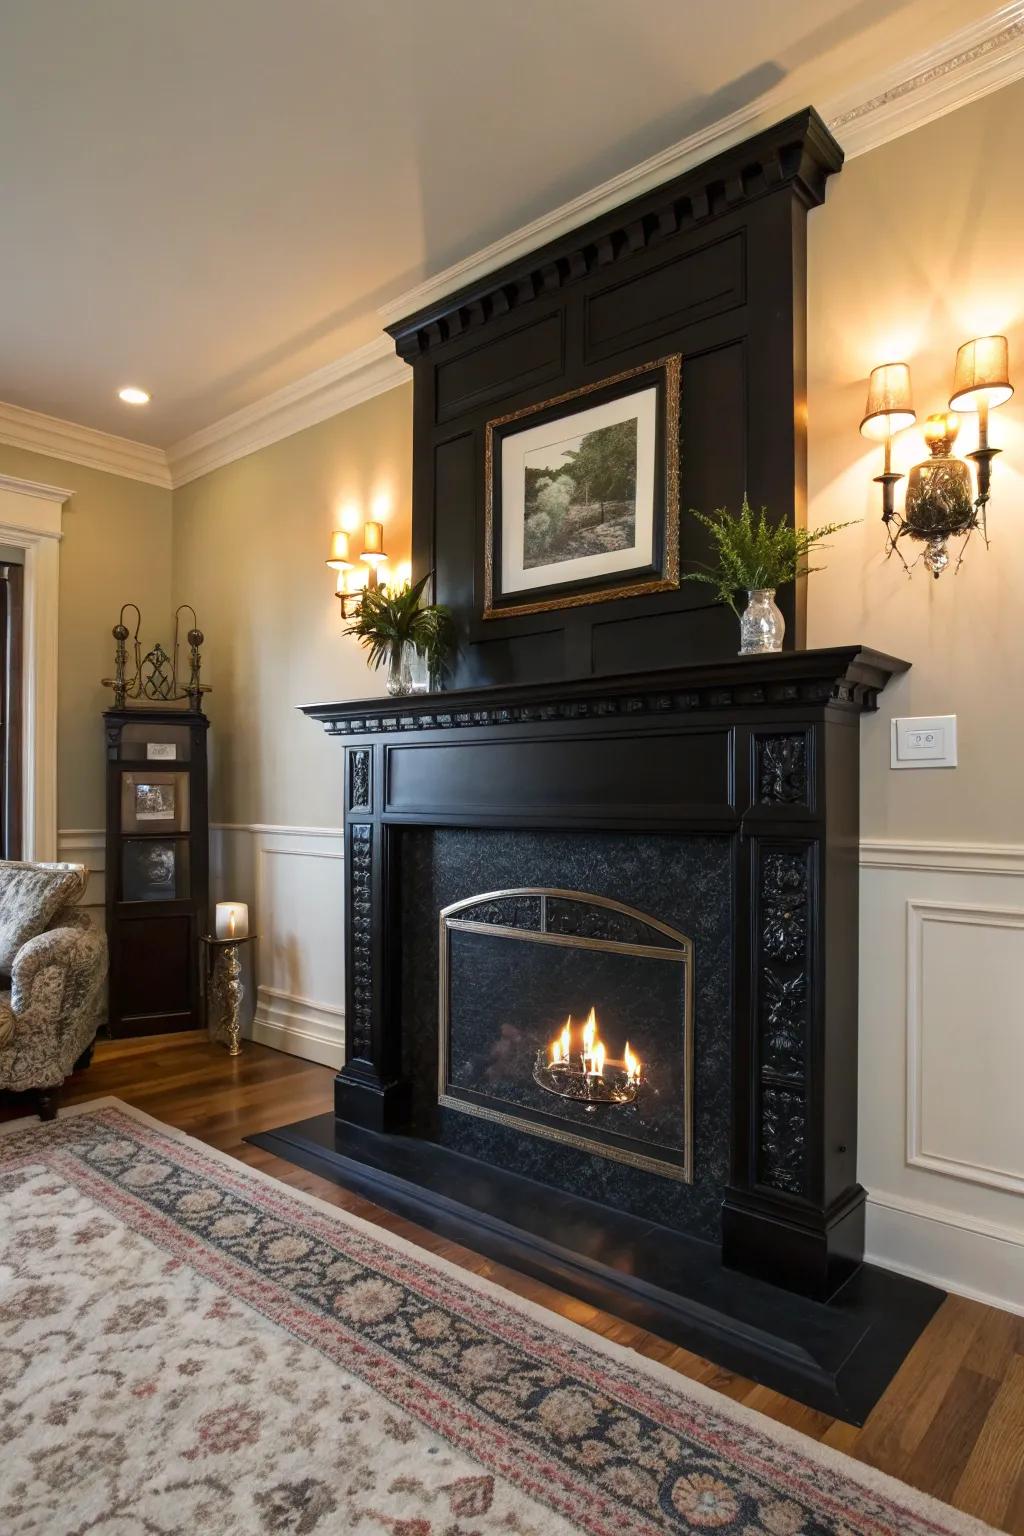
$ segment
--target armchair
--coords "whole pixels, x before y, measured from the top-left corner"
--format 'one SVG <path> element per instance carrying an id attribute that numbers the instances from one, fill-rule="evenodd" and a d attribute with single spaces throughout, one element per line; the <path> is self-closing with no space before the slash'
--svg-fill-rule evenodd
<path id="1" fill-rule="evenodd" d="M 24 864 L 0 860 L 0 968 L 9 969 L 9 986 L 0 978 L 0 1089 L 35 1092 L 40 1119 L 51 1119 L 57 1114 L 61 1085 L 84 1056 L 87 1060 L 104 1013 L 107 954 L 106 935 L 92 927 L 87 916 L 73 908 L 85 890 L 88 872 L 81 866 Z"/>

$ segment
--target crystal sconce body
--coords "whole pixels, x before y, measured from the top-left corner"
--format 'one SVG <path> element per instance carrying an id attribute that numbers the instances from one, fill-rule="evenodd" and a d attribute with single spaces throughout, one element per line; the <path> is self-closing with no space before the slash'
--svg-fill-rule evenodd
<path id="1" fill-rule="evenodd" d="M 1006 337 L 996 336 L 975 339 L 958 349 L 950 411 L 927 417 L 923 431 L 931 456 L 910 470 L 902 515 L 895 507 L 895 487 L 904 475 L 892 471 L 892 437 L 917 419 L 912 403 L 909 367 L 903 363 L 884 364 L 872 371 L 865 414 L 860 429 L 863 435 L 885 441 L 884 473 L 874 478 L 882 486 L 883 516 L 889 553 L 903 556 L 898 541 L 908 538 L 924 545 L 921 558 L 935 579 L 950 565 L 949 538 L 963 538 L 956 564 L 958 569 L 971 533 L 980 526 L 987 546 L 986 508 L 990 495 L 992 460 L 1000 450 L 990 447 L 988 439 L 989 411 L 1011 397 Z M 951 452 L 961 425 L 954 409 L 979 414 L 978 448 L 968 456 L 976 464 L 976 492 L 967 463 Z"/>

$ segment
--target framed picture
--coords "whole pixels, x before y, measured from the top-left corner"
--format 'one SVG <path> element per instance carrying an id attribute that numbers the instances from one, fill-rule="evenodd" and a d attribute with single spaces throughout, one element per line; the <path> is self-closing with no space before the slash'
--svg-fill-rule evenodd
<path id="1" fill-rule="evenodd" d="M 165 841 L 146 838 L 126 841 L 123 846 L 122 887 L 122 900 L 130 902 L 179 900 L 187 895 L 187 844 L 183 841 L 169 840 Z"/>
<path id="2" fill-rule="evenodd" d="M 485 448 L 485 619 L 513 616 L 679 587 L 679 455 L 681 358 L 674 355 L 487 422 Z"/>
<path id="3" fill-rule="evenodd" d="M 173 782 L 150 783 L 135 782 L 135 817 L 137 822 L 175 822 L 176 787 Z"/>
<path id="4" fill-rule="evenodd" d="M 128 833 L 164 833 L 188 830 L 188 777 L 174 771 L 148 770 L 123 772 L 121 776 L 121 831 Z"/>

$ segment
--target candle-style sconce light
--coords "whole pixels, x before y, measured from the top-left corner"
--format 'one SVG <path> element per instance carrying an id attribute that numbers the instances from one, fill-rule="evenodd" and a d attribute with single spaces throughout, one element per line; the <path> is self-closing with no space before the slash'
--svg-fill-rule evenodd
<path id="1" fill-rule="evenodd" d="M 1005 336 L 990 336 L 967 342 L 957 352 L 951 410 L 928 416 L 922 429 L 931 456 L 910 469 L 902 514 L 895 507 L 895 486 L 904 475 L 892 470 L 892 437 L 917 420 L 912 403 L 909 366 L 904 363 L 886 364 L 874 369 L 870 375 L 867 407 L 860 429 L 863 435 L 885 441 L 884 470 L 875 480 L 882 486 L 883 516 L 890 556 L 895 550 L 910 574 L 898 542 L 906 537 L 925 545 L 920 558 L 936 580 L 950 564 L 949 538 L 963 538 L 955 565 L 959 570 L 970 535 L 980 526 L 987 547 L 986 507 L 990 497 L 992 460 L 999 451 L 988 444 L 989 411 L 1009 399 L 1013 392 L 1009 379 L 1008 346 Z M 976 489 L 967 462 L 952 452 L 961 425 L 956 411 L 977 412 L 979 420 L 978 448 L 967 457 L 976 464 Z"/>
<path id="2" fill-rule="evenodd" d="M 361 600 L 362 592 L 367 588 L 376 588 L 381 581 L 382 570 L 389 558 L 384 549 L 383 526 L 379 521 L 367 521 L 364 525 L 361 550 L 357 561 L 352 558 L 350 534 L 340 528 L 332 533 L 330 551 L 326 564 L 338 572 L 336 594 L 339 600 L 342 617 L 347 621 L 353 617 Z"/>

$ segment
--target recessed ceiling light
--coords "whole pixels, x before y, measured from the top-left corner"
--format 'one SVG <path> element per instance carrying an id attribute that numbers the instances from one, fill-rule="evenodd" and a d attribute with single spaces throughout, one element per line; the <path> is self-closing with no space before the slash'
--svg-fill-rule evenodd
<path id="1" fill-rule="evenodd" d="M 145 390 L 136 386 L 126 386 L 118 390 L 118 396 L 123 402 L 133 405 L 144 405 L 150 403 L 151 395 Z"/>

